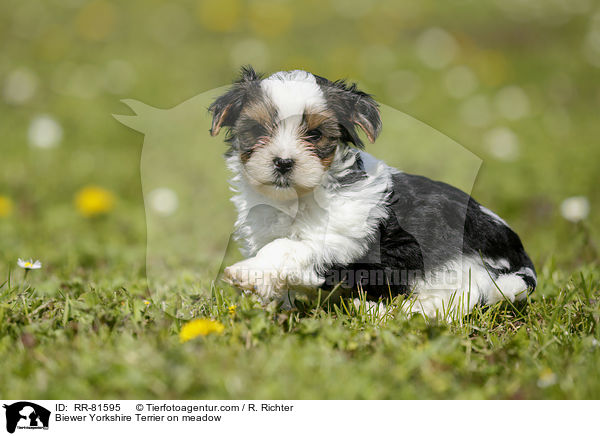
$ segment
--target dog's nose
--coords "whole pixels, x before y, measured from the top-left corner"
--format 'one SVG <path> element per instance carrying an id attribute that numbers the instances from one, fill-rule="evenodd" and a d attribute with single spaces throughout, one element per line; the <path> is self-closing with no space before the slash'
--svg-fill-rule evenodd
<path id="1" fill-rule="evenodd" d="M 276 171 L 280 173 L 280 174 L 284 174 L 290 171 L 295 163 L 294 159 L 290 159 L 274 158 L 273 161 Z"/>

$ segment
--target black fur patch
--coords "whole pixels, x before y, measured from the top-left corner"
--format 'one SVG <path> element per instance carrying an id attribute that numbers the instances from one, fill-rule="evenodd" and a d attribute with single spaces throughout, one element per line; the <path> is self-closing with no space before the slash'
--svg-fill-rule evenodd
<path id="1" fill-rule="evenodd" d="M 378 108 L 378 105 L 371 95 L 357 89 L 357 85 L 353 83 L 349 84 L 342 80 L 332 82 L 322 77 L 314 75 L 318 84 L 326 98 L 328 106 L 335 113 L 342 132 L 342 139 L 344 142 L 351 143 L 360 148 L 363 148 L 363 143 L 358 135 L 356 128 L 358 126 L 364 130 L 371 142 L 374 142 L 381 130 L 382 123 Z"/>
<path id="2" fill-rule="evenodd" d="M 340 160 L 343 165 L 349 159 L 354 159 L 354 163 L 349 169 L 349 170 L 339 177 L 335 177 L 334 181 L 340 188 L 349 187 L 359 181 L 363 180 L 368 177 L 368 176 L 364 169 L 364 165 L 361 157 L 358 151 L 348 146 L 344 145 L 345 149 L 345 153 Z"/>
<path id="3" fill-rule="evenodd" d="M 505 259 L 510 263 L 510 268 L 495 268 L 485 265 L 494 280 L 501 274 L 518 273 L 533 291 L 536 284 L 535 277 L 519 272 L 522 268 L 530 268 L 535 275 L 534 266 L 524 249 L 518 235 L 510 228 L 482 211 L 479 204 L 471 197 L 458 189 L 444 183 L 431 180 L 425 177 L 403 173 L 392 174 L 393 187 L 389 195 L 389 217 L 380 223 L 376 237 L 365 256 L 352 265 L 334 265 L 325 274 L 327 287 L 335 286 L 341 279 L 348 287 L 365 289 L 370 300 L 410 292 L 414 280 L 456 258 L 461 255 L 475 259 L 481 258 L 490 260 Z"/>
<path id="4" fill-rule="evenodd" d="M 214 115 L 210 132 L 212 136 L 217 135 L 222 126 L 232 128 L 238 118 L 243 107 L 251 100 L 260 96 L 260 82 L 261 76 L 253 70 L 251 66 L 242 66 L 240 77 L 226 93 L 218 98 L 207 109 Z"/>

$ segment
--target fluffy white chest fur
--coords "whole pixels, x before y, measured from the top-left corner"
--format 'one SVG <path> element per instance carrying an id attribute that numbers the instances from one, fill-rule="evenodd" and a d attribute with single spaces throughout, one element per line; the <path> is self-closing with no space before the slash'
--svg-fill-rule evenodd
<path id="1" fill-rule="evenodd" d="M 228 159 L 228 166 L 236 175 L 230 180 L 236 194 L 232 199 L 238 213 L 236 224 L 236 235 L 244 246 L 244 254 L 248 259 L 227 269 L 226 276 L 245 289 L 251 288 L 265 299 L 281 298 L 292 288 L 313 288 L 323 284 L 324 278 L 319 275 L 327 265 L 350 263 L 364 254 L 373 238 L 379 221 L 387 216 L 386 198 L 390 185 L 390 175 L 393 169 L 364 152 L 360 152 L 367 177 L 340 192 L 339 188 L 329 183 L 327 178 L 310 194 L 283 200 L 273 199 L 258 192 L 243 179 L 238 168 L 240 164 L 235 156 Z M 332 169 L 332 177 L 342 177 L 356 162 L 351 156 L 345 160 L 339 158 L 335 161 L 344 163 Z"/>

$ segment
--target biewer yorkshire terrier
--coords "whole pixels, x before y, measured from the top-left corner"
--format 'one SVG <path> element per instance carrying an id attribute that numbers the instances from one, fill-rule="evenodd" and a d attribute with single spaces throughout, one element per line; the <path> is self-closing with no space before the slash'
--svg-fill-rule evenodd
<path id="1" fill-rule="evenodd" d="M 235 235 L 242 244 L 246 259 L 224 269 L 223 279 L 239 288 L 257 294 L 262 301 L 284 301 L 296 292 L 345 289 L 363 292 L 368 300 L 379 300 L 401 294 L 409 294 L 411 311 L 429 315 L 469 313 L 476 304 L 490 304 L 506 299 L 511 301 L 522 300 L 535 289 L 537 279 L 533 263 L 526 253 L 518 236 L 504 220 L 463 192 L 447 184 L 392 168 L 365 152 L 356 129 L 361 129 L 372 144 L 383 128 L 378 105 L 370 95 L 343 81 L 332 81 L 301 70 L 277 73 L 265 78 L 249 67 L 244 67 L 239 78 L 226 93 L 215 100 L 209 108 L 213 118 L 210 133 L 215 137 L 223 127 L 228 129 L 226 138 L 229 148 L 225 155 L 228 168 L 234 173 L 231 182 L 235 194 L 233 199 L 238 215 Z"/>

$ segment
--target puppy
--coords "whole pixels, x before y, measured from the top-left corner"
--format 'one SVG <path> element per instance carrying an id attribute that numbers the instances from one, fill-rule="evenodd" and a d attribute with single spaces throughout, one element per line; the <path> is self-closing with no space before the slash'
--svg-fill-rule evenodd
<path id="1" fill-rule="evenodd" d="M 236 194 L 232 199 L 237 210 L 236 237 L 242 242 L 245 260 L 225 268 L 223 279 L 242 289 L 257 294 L 263 301 L 284 300 L 293 292 L 344 288 L 364 291 L 369 301 L 399 294 L 412 295 L 410 310 L 429 316 L 467 314 L 477 304 L 490 304 L 505 299 L 512 301 L 524 299 L 537 286 L 535 269 L 516 233 L 498 216 L 461 191 L 444 183 L 405 173 L 390 167 L 365 152 L 357 130 L 362 130 L 371 143 L 375 141 L 383 126 L 378 106 L 371 96 L 342 81 L 331 81 L 301 70 L 278 72 L 264 79 L 250 67 L 243 67 L 240 77 L 226 93 L 215 100 L 209 108 L 212 115 L 212 137 L 227 127 L 226 163 L 233 174 L 231 185 Z"/>

